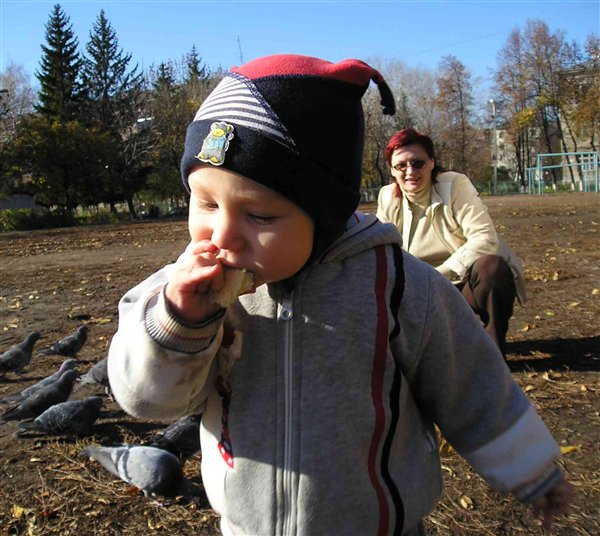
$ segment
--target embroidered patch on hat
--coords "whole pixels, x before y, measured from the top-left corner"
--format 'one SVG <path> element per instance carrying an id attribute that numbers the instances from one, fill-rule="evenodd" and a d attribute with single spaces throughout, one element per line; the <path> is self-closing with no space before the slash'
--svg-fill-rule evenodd
<path id="1" fill-rule="evenodd" d="M 233 132 L 234 126 L 222 121 L 212 123 L 210 127 L 210 131 L 204 140 L 202 146 L 200 153 L 195 157 L 200 161 L 209 163 L 216 166 L 222 165 L 225 160 L 225 154 L 229 146 L 229 142 L 234 136 Z"/>
<path id="2" fill-rule="evenodd" d="M 195 116 L 194 121 L 211 119 L 230 122 L 260 132 L 290 148 L 295 148 L 295 144 L 284 125 L 275 112 L 262 96 L 252 81 L 244 76 L 234 73 L 225 77 L 215 88 L 203 103 Z"/>

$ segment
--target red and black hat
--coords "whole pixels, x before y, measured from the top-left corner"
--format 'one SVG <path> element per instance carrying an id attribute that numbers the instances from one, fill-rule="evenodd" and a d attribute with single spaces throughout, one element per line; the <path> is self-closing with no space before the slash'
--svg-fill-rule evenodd
<path id="1" fill-rule="evenodd" d="M 232 69 L 205 100 L 188 128 L 181 168 L 185 186 L 189 189 L 187 178 L 191 169 L 201 162 L 222 166 L 273 189 L 293 201 L 312 217 L 321 239 L 330 242 L 342 233 L 345 223 L 359 204 L 364 138 L 364 121 L 361 99 L 372 79 L 379 86 L 384 114 L 392 115 L 395 111 L 394 99 L 389 88 L 379 72 L 360 60 L 349 59 L 336 63 L 308 56 L 282 54 L 264 57 Z"/>

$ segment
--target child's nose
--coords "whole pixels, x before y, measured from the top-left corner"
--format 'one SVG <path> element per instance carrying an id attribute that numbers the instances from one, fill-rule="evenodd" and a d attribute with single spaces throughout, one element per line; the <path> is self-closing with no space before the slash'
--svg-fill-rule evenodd
<path id="1" fill-rule="evenodd" d="M 228 250 L 240 250 L 243 246 L 244 240 L 239 223 L 233 215 L 229 214 L 225 211 L 221 210 L 213 228 L 212 237 L 212 241 L 219 249 Z"/>

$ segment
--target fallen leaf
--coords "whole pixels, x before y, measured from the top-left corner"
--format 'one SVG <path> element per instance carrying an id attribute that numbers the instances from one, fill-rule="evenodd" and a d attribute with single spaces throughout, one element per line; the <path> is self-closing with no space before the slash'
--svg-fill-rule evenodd
<path id="1" fill-rule="evenodd" d="M 593 295 L 600 295 L 600 288 L 594 288 L 591 293 Z"/>
<path id="2" fill-rule="evenodd" d="M 441 468 L 446 471 L 451 475 L 449 476 L 454 476 L 455 473 L 454 472 L 451 468 L 445 465 L 441 465 Z"/>
<path id="3" fill-rule="evenodd" d="M 569 307 L 576 307 L 580 305 L 582 303 L 577 301 L 576 301 L 569 303 Z"/>
<path id="4" fill-rule="evenodd" d="M 528 392 L 536 388 L 532 385 L 526 385 L 523 389 L 524 392 Z"/>
<path id="5" fill-rule="evenodd" d="M 461 495 L 460 502 L 461 506 L 465 509 L 472 509 L 473 507 L 473 503 L 472 499 L 468 496 L 467 495 L 463 495 L 462 497 Z"/>
<path id="6" fill-rule="evenodd" d="M 524 327 L 519 330 L 521 332 L 526 332 L 537 327 L 537 326 L 535 323 L 531 322 L 529 323 L 527 323 Z"/>
<path id="7" fill-rule="evenodd" d="M 91 317 L 91 319 L 89 323 L 94 324 L 106 324 L 112 322 L 112 318 L 108 317 L 101 317 L 99 318 Z"/>
<path id="8" fill-rule="evenodd" d="M 571 445 L 569 446 L 561 446 L 560 448 L 561 454 L 568 454 L 575 451 L 579 450 L 581 447 L 581 445 Z"/>
<path id="9" fill-rule="evenodd" d="M 21 518 L 28 513 L 29 510 L 28 510 L 23 507 L 19 505 L 14 504 L 12 507 L 12 517 L 16 519 L 20 519 Z"/>
<path id="10" fill-rule="evenodd" d="M 555 312 L 551 310 L 547 310 L 546 312 L 546 316 L 552 317 L 556 316 L 556 313 Z"/>

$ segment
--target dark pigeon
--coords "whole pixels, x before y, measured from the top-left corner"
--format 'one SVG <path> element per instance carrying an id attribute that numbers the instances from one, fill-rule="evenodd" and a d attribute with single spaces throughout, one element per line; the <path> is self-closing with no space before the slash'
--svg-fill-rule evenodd
<path id="1" fill-rule="evenodd" d="M 87 340 L 88 328 L 86 325 L 82 325 L 77 328 L 76 332 L 67 336 L 51 345 L 51 346 L 40 351 L 38 355 L 61 355 L 74 358 L 81 349 Z"/>
<path id="2" fill-rule="evenodd" d="M 4 377 L 6 373 L 11 372 L 19 374 L 22 373 L 23 369 L 30 363 L 32 356 L 32 351 L 35 344 L 41 335 L 38 331 L 31 331 L 23 341 L 10 348 L 1 355 L 0 356 L 0 377 Z"/>
<path id="3" fill-rule="evenodd" d="M 56 372 L 34 384 L 26 388 L 22 391 L 8 396 L 4 399 L 0 401 L 0 403 L 19 403 L 31 396 L 46 386 L 56 381 L 66 370 L 70 370 L 75 368 L 77 362 L 74 358 L 69 358 L 64 361 Z"/>
<path id="4" fill-rule="evenodd" d="M 189 497 L 198 495 L 197 487 L 184 476 L 181 464 L 177 457 L 170 453 L 161 449 L 149 446 L 123 445 L 111 447 L 96 446 L 83 449 L 82 455 L 95 459 L 107 470 L 129 484 L 143 491 L 145 496 L 154 498 L 161 497 L 172 498 L 180 496 Z"/>
<path id="5" fill-rule="evenodd" d="M 51 435 L 72 435 L 82 437 L 87 436 L 92 434 L 93 424 L 99 416 L 103 403 L 102 398 L 94 396 L 81 400 L 75 400 L 62 402 L 51 406 L 32 421 L 23 423 L 15 434 L 18 437 L 27 431 L 32 431 L 39 432 Z"/>
<path id="6" fill-rule="evenodd" d="M 66 370 L 57 381 L 46 386 L 31 396 L 22 401 L 19 405 L 8 410 L 0 416 L 0 422 L 12 420 L 24 420 L 33 419 L 38 416 L 51 406 L 66 401 L 70 396 L 77 374 L 74 370 Z"/>
<path id="7" fill-rule="evenodd" d="M 187 416 L 176 421 L 150 439 L 149 446 L 153 446 L 167 451 L 173 454 L 181 460 L 184 461 L 200 450 L 200 434 L 199 430 L 201 414 Z"/>

